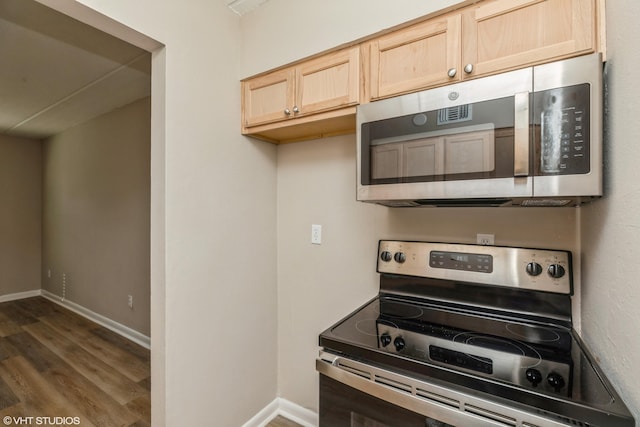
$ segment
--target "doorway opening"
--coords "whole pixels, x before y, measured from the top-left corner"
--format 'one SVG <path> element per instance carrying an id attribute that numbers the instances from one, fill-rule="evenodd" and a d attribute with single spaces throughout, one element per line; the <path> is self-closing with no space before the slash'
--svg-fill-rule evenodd
<path id="1" fill-rule="evenodd" d="M 26 160 L 40 159 L 40 209 L 43 213 L 39 231 L 40 252 L 29 267 L 33 271 L 24 288 L 9 289 L 2 282 L 0 297 L 15 300 L 40 294 L 90 318 L 151 349 L 152 369 L 151 393 L 157 413 L 153 424 L 162 425 L 164 346 L 164 117 L 164 49 L 162 44 L 80 3 L 43 0 L 7 0 L 0 3 L 0 29 L 3 35 L 0 45 L 5 65 L 0 73 L 0 88 L 3 95 L 0 101 L 0 148 L 9 147 L 20 156 L 28 145 L 33 155 Z M 25 249 L 35 254 L 34 243 L 20 247 L 10 243 L 13 253 Z M 136 169 L 135 158 L 147 163 Z M 125 239 L 137 232 L 135 239 Z M 131 229 L 121 227 L 125 222 Z"/>

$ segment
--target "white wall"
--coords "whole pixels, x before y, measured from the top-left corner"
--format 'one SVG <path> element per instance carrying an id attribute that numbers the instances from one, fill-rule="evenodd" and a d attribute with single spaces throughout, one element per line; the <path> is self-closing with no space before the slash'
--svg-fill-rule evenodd
<path id="1" fill-rule="evenodd" d="M 152 131 L 152 300 L 157 301 L 152 306 L 152 414 L 154 426 L 240 426 L 274 399 L 276 392 L 276 228 L 276 152 L 274 146 L 240 137 L 239 57 L 240 45 L 239 17 L 229 10 L 222 0 L 192 0 L 188 2 L 141 0 L 80 0 L 86 5 L 163 43 L 167 47 L 155 53 L 153 58 L 152 121 L 156 119 Z M 73 8 L 74 3 L 43 0 L 52 6 Z M 75 14 L 98 20 L 93 14 L 74 10 Z"/>
<path id="2" fill-rule="evenodd" d="M 150 99 L 145 98 L 67 130 L 44 141 L 43 150 L 42 288 L 56 295 L 144 334 L 150 336 Z M 133 296 L 133 308 L 128 307 L 128 295 Z"/>
<path id="3" fill-rule="evenodd" d="M 615 387 L 635 415 L 636 420 L 640 420 L 640 335 L 638 331 L 640 324 L 640 200 L 640 184 L 638 172 L 640 122 L 636 114 L 640 107 L 640 87 L 637 83 L 637 71 L 640 67 L 640 54 L 636 45 L 640 37 L 640 3 L 607 1 L 607 29 L 608 63 L 606 68 L 607 110 L 605 136 L 605 198 L 582 209 L 583 291 L 582 313 L 584 338 Z"/>
<path id="4" fill-rule="evenodd" d="M 41 141 L 31 139 L 0 135 L 0 297 L 18 293 L 39 290 L 40 286 L 41 245 L 42 181 L 41 167 L 42 159 Z"/>

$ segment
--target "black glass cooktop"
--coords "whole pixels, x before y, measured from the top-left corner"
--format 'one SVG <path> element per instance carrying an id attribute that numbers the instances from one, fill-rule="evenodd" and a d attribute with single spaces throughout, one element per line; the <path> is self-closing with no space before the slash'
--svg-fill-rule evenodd
<path id="1" fill-rule="evenodd" d="M 456 306 L 448 306 L 438 303 L 381 295 L 321 334 L 320 345 L 326 350 L 424 377 L 432 381 L 441 381 L 551 411 L 564 402 L 576 403 L 611 410 L 616 404 L 614 396 L 601 380 L 580 340 L 570 328 L 467 310 Z"/>

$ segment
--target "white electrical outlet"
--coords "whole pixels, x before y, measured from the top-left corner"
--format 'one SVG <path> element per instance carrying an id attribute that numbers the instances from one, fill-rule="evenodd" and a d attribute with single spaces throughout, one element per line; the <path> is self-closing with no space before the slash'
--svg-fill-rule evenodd
<path id="1" fill-rule="evenodd" d="M 320 245 L 322 242 L 322 226 L 317 224 L 312 224 L 311 229 L 311 243 L 314 244 Z"/>
<path id="2" fill-rule="evenodd" d="M 477 244 L 482 245 L 494 245 L 495 241 L 495 235 L 493 234 L 477 234 Z"/>
<path id="3" fill-rule="evenodd" d="M 133 297 L 132 295 L 128 295 L 128 305 L 130 309 L 133 309 Z"/>

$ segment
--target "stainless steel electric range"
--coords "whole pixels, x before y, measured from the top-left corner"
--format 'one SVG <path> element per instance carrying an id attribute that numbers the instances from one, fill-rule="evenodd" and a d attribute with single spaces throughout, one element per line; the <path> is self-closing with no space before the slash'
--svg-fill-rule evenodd
<path id="1" fill-rule="evenodd" d="M 633 427 L 635 422 L 625 405 L 601 371 L 572 326 L 572 254 L 566 251 L 419 242 L 381 241 L 378 248 L 379 295 L 322 333 L 318 339 L 322 349 L 316 363 L 320 378 L 320 427 L 450 427 L 490 426 L 539 427 L 577 426 L 588 427 Z"/>

